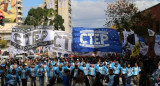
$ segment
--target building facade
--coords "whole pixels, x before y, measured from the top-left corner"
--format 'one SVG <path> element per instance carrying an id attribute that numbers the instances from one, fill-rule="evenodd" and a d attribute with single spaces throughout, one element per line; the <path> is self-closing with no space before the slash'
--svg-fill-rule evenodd
<path id="1" fill-rule="evenodd" d="M 4 26 L 1 26 L 0 24 L 0 40 L 4 40 L 8 41 L 7 44 L 8 47 L 10 44 L 12 29 L 12 27 L 15 27 L 17 25 L 21 25 L 23 23 L 22 18 L 23 17 L 22 14 L 23 14 L 22 7 L 23 7 L 22 4 L 23 0 L 16 0 L 16 15 L 15 13 L 16 17 L 16 22 L 12 23 L 8 23 L 6 22 Z"/>
<path id="2" fill-rule="evenodd" d="M 71 33 L 72 30 L 71 29 L 72 25 L 71 27 L 71 9 L 72 11 L 71 6 L 71 0 L 44 0 L 44 4 L 47 6 L 45 7 L 49 9 L 52 8 L 57 12 L 57 14 L 61 15 L 64 20 L 64 24 L 65 30 L 66 32 Z"/>
<path id="3" fill-rule="evenodd" d="M 151 11 L 152 15 L 155 17 L 155 21 L 151 24 L 152 28 L 149 29 L 152 29 L 155 33 L 155 35 L 158 34 L 160 35 L 160 3 L 158 4 L 153 6 L 147 9 L 145 9 Z M 154 48 L 155 42 L 155 36 L 147 38 L 147 43 L 149 46 L 148 53 L 149 57 L 150 55 L 155 56 Z"/>
<path id="4" fill-rule="evenodd" d="M 21 25 L 23 22 L 22 17 L 23 19 L 23 14 L 22 16 L 23 12 L 22 9 L 23 5 L 22 4 L 23 0 L 17 0 L 16 5 L 17 10 L 16 8 L 17 11 L 16 14 L 17 12 L 16 16 L 17 14 L 17 21 L 16 21 L 18 25 Z"/>

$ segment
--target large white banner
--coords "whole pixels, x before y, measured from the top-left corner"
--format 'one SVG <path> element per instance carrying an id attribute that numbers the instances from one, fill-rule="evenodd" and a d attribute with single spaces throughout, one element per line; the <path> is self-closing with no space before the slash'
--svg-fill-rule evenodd
<path id="1" fill-rule="evenodd" d="M 71 52 L 72 50 L 72 45 L 71 47 L 72 39 L 72 35 L 63 31 L 52 31 L 54 30 L 50 28 L 46 26 L 47 27 L 41 26 L 37 26 L 39 27 L 35 27 L 26 29 L 18 28 L 14 27 L 12 30 L 11 41 L 11 45 L 15 47 L 17 49 L 25 51 L 32 50 L 36 49 L 37 47 L 42 46 L 50 47 L 57 51 L 62 52 Z"/>
<path id="2" fill-rule="evenodd" d="M 155 43 L 154 50 L 156 55 L 159 56 L 160 56 L 160 35 L 156 35 Z"/>

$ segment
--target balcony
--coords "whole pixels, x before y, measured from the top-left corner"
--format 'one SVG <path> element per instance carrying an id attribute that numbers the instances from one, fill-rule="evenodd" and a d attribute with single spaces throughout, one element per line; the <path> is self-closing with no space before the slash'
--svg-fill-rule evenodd
<path id="1" fill-rule="evenodd" d="M 18 19 L 20 16 L 22 19 L 22 15 L 17 15 Z"/>
<path id="2" fill-rule="evenodd" d="M 22 9 L 22 5 L 21 4 L 17 4 L 17 7 L 21 7 Z"/>

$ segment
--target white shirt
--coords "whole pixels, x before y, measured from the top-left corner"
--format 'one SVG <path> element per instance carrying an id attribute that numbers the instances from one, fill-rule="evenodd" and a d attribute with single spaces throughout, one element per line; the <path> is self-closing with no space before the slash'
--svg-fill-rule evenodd
<path id="1" fill-rule="evenodd" d="M 102 67 L 99 67 L 99 71 L 102 75 Z"/>
<path id="2" fill-rule="evenodd" d="M 31 69 L 31 73 L 33 77 L 35 76 L 35 72 L 34 69 Z"/>
<path id="3" fill-rule="evenodd" d="M 88 67 L 83 67 L 83 69 L 86 76 L 87 74 L 87 69 L 86 68 Z"/>
<path id="4" fill-rule="evenodd" d="M 90 69 L 91 75 L 94 75 L 94 68 L 92 66 Z"/>
<path id="5" fill-rule="evenodd" d="M 75 69 L 74 72 L 74 77 L 76 77 L 78 73 L 78 69 Z"/>
<path id="6" fill-rule="evenodd" d="M 138 67 L 135 67 L 135 75 L 138 75 Z"/>
<path id="7" fill-rule="evenodd" d="M 23 69 L 22 72 L 23 78 L 22 76 L 23 80 L 26 76 L 25 75 L 25 69 Z"/>
<path id="8" fill-rule="evenodd" d="M 122 74 L 126 74 L 126 68 L 124 68 L 123 67 Z"/>

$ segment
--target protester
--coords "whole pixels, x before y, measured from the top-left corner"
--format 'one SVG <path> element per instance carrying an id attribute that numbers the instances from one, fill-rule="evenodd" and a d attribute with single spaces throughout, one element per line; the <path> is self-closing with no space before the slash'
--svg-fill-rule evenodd
<path id="1" fill-rule="evenodd" d="M 15 69 L 13 69 L 11 74 L 9 74 L 5 77 L 7 77 L 7 81 L 6 86 L 9 86 L 7 85 L 12 86 L 17 86 L 15 85 L 20 84 L 20 79 L 18 75 L 19 74 L 17 74 Z"/>
<path id="2" fill-rule="evenodd" d="M 40 68 L 38 68 L 37 72 L 38 70 L 38 74 L 40 86 L 44 86 L 44 80 L 45 70 L 42 64 L 41 64 Z"/>
<path id="3" fill-rule="evenodd" d="M 131 64 L 128 64 L 127 75 L 127 86 L 130 86 L 131 84 L 132 71 L 132 69 L 130 65 Z"/>
<path id="4" fill-rule="evenodd" d="M 30 85 L 33 86 L 39 85 L 42 86 L 48 84 L 48 86 L 60 85 L 69 86 L 81 85 L 90 86 L 95 86 L 93 85 L 99 86 L 104 84 L 103 81 L 106 81 L 108 86 L 115 86 L 120 85 L 119 80 L 122 76 L 122 81 L 123 85 L 130 86 L 131 86 L 131 82 L 133 78 L 134 85 L 143 85 L 144 79 L 144 74 L 147 80 L 146 86 L 149 84 L 149 80 L 146 76 L 146 74 L 140 73 L 141 69 L 141 67 L 143 67 L 143 71 L 145 71 L 148 75 L 150 70 L 146 70 L 145 66 L 147 65 L 148 60 L 147 58 L 144 62 L 143 60 L 138 58 L 134 59 L 122 59 L 120 56 L 119 59 L 118 59 L 113 56 L 109 56 L 112 58 L 106 57 L 102 58 L 98 57 L 77 57 L 79 56 L 72 58 L 48 58 L 48 56 L 43 56 L 43 58 L 28 59 L 28 58 L 22 61 L 23 60 L 18 60 L 13 58 L 11 59 L 5 59 L 5 61 L 0 63 L 0 70 L 1 84 L 2 86 L 7 85 L 15 86 L 13 85 L 12 85 L 11 81 L 15 81 L 15 85 L 21 85 L 22 82 L 22 86 L 24 86 L 28 85 L 26 82 L 30 81 Z M 138 66 L 139 65 L 135 62 L 141 62 L 140 65 L 142 66 Z M 83 78 L 83 84 L 82 82 L 79 78 Z M 36 82 L 36 80 L 39 80 L 39 83 Z M 134 64 L 136 65 L 130 65 L 130 63 Z M 79 77 L 80 74 L 83 77 Z M 14 76 L 15 77 L 17 78 L 15 80 Z M 157 65 L 159 65 L 157 61 Z M 156 65 L 155 69 L 156 67 L 158 68 Z"/>
<path id="5" fill-rule="evenodd" d="M 89 78 L 90 86 L 94 86 L 93 85 L 95 78 L 96 73 L 96 69 L 91 62 L 91 66 L 89 68 Z"/>
<path id="6" fill-rule="evenodd" d="M 21 77 L 22 82 L 22 86 L 27 86 L 27 81 L 29 74 L 28 68 L 25 67 L 28 65 L 23 65 L 23 68 L 20 69 Z"/>
<path id="7" fill-rule="evenodd" d="M 0 67 L 0 72 L 1 82 L 1 86 L 5 86 L 6 80 L 7 80 L 5 76 L 7 75 L 5 67 Z"/>
<path id="8" fill-rule="evenodd" d="M 85 81 L 84 83 L 84 78 L 83 73 L 84 72 L 80 71 L 76 79 L 76 81 L 75 86 L 86 86 Z"/>
<path id="9" fill-rule="evenodd" d="M 120 67 L 117 62 L 116 64 L 115 62 L 115 66 L 113 68 L 115 76 L 115 81 L 113 82 L 117 85 L 114 86 L 117 86 L 119 83 L 119 76 L 121 68 Z"/>
<path id="10" fill-rule="evenodd" d="M 135 67 L 133 67 L 133 80 L 134 84 L 138 86 L 139 82 L 139 72 L 141 71 L 140 66 L 139 68 L 137 63 L 135 63 Z"/>
<path id="11" fill-rule="evenodd" d="M 80 71 L 79 66 L 78 68 L 78 64 L 76 64 L 74 69 L 73 69 L 71 73 L 71 77 L 73 80 L 72 84 L 73 82 L 73 86 L 75 85 L 76 81 L 76 79 Z"/>
<path id="12" fill-rule="evenodd" d="M 108 86 L 113 86 L 114 84 L 115 75 L 113 74 L 113 70 L 111 69 L 109 69 L 109 74 L 108 78 L 106 82 L 108 83 Z M 116 85 L 115 84 L 115 86 L 116 86 Z"/>
<path id="13" fill-rule="evenodd" d="M 71 86 L 70 79 L 70 70 L 66 69 L 65 68 L 63 78 L 63 82 L 64 86 Z"/>
<path id="14" fill-rule="evenodd" d="M 124 86 L 126 85 L 126 80 L 128 68 L 127 69 L 126 65 L 125 63 L 121 69 L 122 77 L 122 81 Z"/>
<path id="15" fill-rule="evenodd" d="M 37 72 L 37 68 L 36 70 L 34 63 L 33 65 L 32 63 L 31 68 L 29 68 L 30 77 L 31 81 L 31 86 L 36 86 L 36 78 L 37 74 L 36 76 Z"/>
<path id="16" fill-rule="evenodd" d="M 99 71 L 98 73 L 97 71 L 96 76 L 93 86 L 103 86 L 103 82 L 101 77 L 101 73 Z M 110 86 L 110 85 L 109 84 L 109 86 Z"/>

